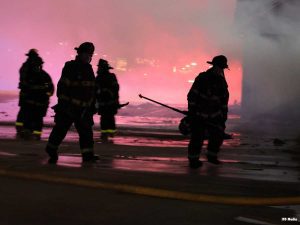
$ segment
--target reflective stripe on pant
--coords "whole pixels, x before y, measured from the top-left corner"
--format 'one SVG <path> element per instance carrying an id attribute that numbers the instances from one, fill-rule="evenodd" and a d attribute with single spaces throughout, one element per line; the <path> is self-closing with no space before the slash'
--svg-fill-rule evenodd
<path id="1" fill-rule="evenodd" d="M 21 133 L 23 130 L 23 126 L 25 125 L 21 122 L 17 122 L 16 121 L 15 126 L 17 133 Z"/>
<path id="2" fill-rule="evenodd" d="M 109 129 L 107 130 L 100 130 L 101 133 L 114 134 L 116 133 L 116 130 Z"/>
<path id="3" fill-rule="evenodd" d="M 23 127 L 24 123 L 22 122 L 17 122 L 16 121 L 15 126 Z"/>
<path id="4" fill-rule="evenodd" d="M 42 135 L 42 131 L 36 130 L 34 130 L 33 133 L 34 135 L 38 135 L 41 136 Z"/>
<path id="5" fill-rule="evenodd" d="M 28 130 L 32 132 L 37 131 L 41 132 L 43 127 L 43 117 L 44 117 L 47 110 L 47 106 L 46 108 L 28 104 L 27 106 L 22 107 L 24 111 L 23 121 L 24 123 L 24 129 Z"/>
<path id="6" fill-rule="evenodd" d="M 23 130 L 24 122 L 25 113 L 24 111 L 24 107 L 20 107 L 20 109 L 18 113 L 17 118 L 15 125 L 16 129 L 17 132 L 21 132 Z"/>
<path id="7" fill-rule="evenodd" d="M 100 125 L 101 129 L 101 133 L 102 131 L 106 131 L 108 133 L 113 133 L 110 131 L 116 131 L 115 116 L 114 114 L 101 114 Z"/>

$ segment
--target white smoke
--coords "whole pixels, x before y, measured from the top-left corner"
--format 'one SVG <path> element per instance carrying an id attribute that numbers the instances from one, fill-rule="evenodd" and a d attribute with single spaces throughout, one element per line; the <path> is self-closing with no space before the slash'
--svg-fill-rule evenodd
<path id="1" fill-rule="evenodd" d="M 244 117 L 266 120 L 271 117 L 271 118 L 284 121 L 291 121 L 299 126 L 300 106 L 300 90 L 298 86 L 300 82 L 300 66 L 299 62 L 300 56 L 300 1 L 294 0 L 286 0 L 282 1 L 276 0 L 253 1 L 247 0 L 239 0 L 237 6 L 237 23 L 239 27 L 238 33 L 241 37 L 243 44 L 243 65 L 244 69 L 243 88 L 243 99 L 242 104 Z"/>

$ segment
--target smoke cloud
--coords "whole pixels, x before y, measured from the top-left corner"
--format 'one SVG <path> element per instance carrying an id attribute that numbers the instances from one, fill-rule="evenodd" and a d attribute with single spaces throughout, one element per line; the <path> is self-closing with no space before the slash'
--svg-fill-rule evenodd
<path id="1" fill-rule="evenodd" d="M 300 2 L 296 0 L 289 0 L 279 1 L 269 0 L 259 1 L 239 0 L 237 7 L 237 23 L 239 27 L 238 33 L 240 34 L 243 45 L 243 66 L 244 72 L 242 105 L 244 118 L 253 118 L 261 120 L 276 119 L 282 122 L 286 122 L 290 121 L 295 125 L 299 127 L 300 106 L 300 90 L 298 86 L 300 82 L 300 66 L 299 62 L 300 56 Z"/>

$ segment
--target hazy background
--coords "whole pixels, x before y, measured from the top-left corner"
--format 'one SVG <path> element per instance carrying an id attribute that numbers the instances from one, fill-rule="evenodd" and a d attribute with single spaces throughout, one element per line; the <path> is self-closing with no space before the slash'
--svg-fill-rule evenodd
<path id="1" fill-rule="evenodd" d="M 115 68 L 121 87 L 121 100 L 139 101 L 137 95 L 141 93 L 147 96 L 169 103 L 186 103 L 186 96 L 194 78 L 200 72 L 208 68 L 207 61 L 217 54 L 224 54 L 229 57 L 231 70 L 226 72 L 231 93 L 230 104 L 241 101 L 241 83 L 240 46 L 232 32 L 234 31 L 235 0 L 189 0 L 185 1 L 167 0 L 112 0 L 108 1 L 96 0 L 30 0 L 26 1 L 16 0 L 6 1 L 2 0 L 0 12 L 0 59 L 1 63 L 0 72 L 0 90 L 16 90 L 18 81 L 18 70 L 25 59 L 25 53 L 31 48 L 37 48 L 45 63 L 44 67 L 57 83 L 64 63 L 74 57 L 75 52 L 73 48 L 85 41 L 93 41 L 96 47 L 96 53 L 92 62 L 95 67 L 99 58 L 107 58 Z"/>
<path id="2" fill-rule="evenodd" d="M 9 1 L 1 1 L 0 18 L 0 90 L 8 90 L 17 91 L 18 71 L 22 63 L 26 59 L 25 54 L 30 48 L 37 48 L 45 62 L 44 68 L 57 84 L 64 62 L 74 58 L 75 54 L 74 47 L 85 41 L 92 41 L 96 46 L 95 56 L 92 62 L 95 68 L 100 57 L 110 61 L 121 85 L 121 101 L 141 102 L 137 95 L 141 93 L 151 98 L 174 104 L 186 104 L 186 95 L 196 75 L 209 67 L 205 62 L 218 54 L 225 54 L 229 60 L 230 70 L 226 72 L 230 93 L 230 104 L 242 102 L 243 118 L 253 118 L 258 121 L 274 118 L 278 121 L 290 121 L 294 124 L 299 124 L 300 108 L 300 78 L 299 74 L 300 68 L 300 0 L 188 0 L 184 1 L 168 0 L 126 0 L 122 1 L 78 0 L 34 0 L 22 1 L 13 0 Z"/>

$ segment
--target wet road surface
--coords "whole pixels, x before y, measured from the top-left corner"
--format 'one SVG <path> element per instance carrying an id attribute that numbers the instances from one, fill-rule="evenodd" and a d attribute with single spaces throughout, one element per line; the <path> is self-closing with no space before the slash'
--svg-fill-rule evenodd
<path id="1" fill-rule="evenodd" d="M 19 173 L 45 176 L 47 179 L 57 177 L 72 179 L 80 179 L 80 181 L 107 182 L 111 184 L 125 184 L 135 187 L 145 187 L 189 193 L 222 196 L 247 197 L 299 197 L 299 156 L 293 140 L 286 140 L 286 144 L 281 146 L 274 146 L 273 137 L 246 137 L 240 134 L 235 134 L 235 139 L 226 141 L 220 154 L 223 163 L 220 167 L 209 164 L 203 155 L 204 166 L 198 170 L 192 170 L 188 168 L 186 158 L 186 147 L 188 140 L 174 133 L 164 133 L 158 134 L 147 131 L 147 135 L 134 136 L 130 135 L 121 135 L 114 138 L 114 144 L 103 144 L 95 138 L 95 152 L 100 155 L 100 160 L 93 164 L 82 164 L 77 141 L 77 133 L 69 132 L 65 142 L 61 145 L 59 163 L 55 166 L 46 164 L 47 158 L 44 149 L 50 129 L 46 129 L 41 142 L 15 140 L 13 127 L 1 127 L 0 132 L 0 169 Z M 115 192 L 111 190 L 93 190 L 87 187 L 52 182 L 40 183 L 34 179 L 0 176 L 2 183 L 9 189 L 1 188 L 2 193 L 5 193 L 4 203 L 10 206 L 2 212 L 10 216 L 11 210 L 23 211 L 20 215 L 26 217 L 24 224 L 39 224 L 33 222 L 34 216 L 24 209 L 28 196 L 33 195 L 29 208 L 33 209 L 39 204 L 44 205 L 37 212 L 56 224 L 66 219 L 75 224 L 99 224 L 95 221 L 104 221 L 108 224 L 120 224 L 115 217 L 114 209 L 122 210 L 119 215 L 124 224 L 150 224 L 151 218 L 155 218 L 155 224 L 223 224 L 224 220 L 229 221 L 225 224 L 249 224 L 249 221 L 261 221 L 273 224 L 286 224 L 281 221 L 281 217 L 286 216 L 291 218 L 297 214 L 294 210 L 289 210 L 287 204 L 283 204 L 281 209 L 265 206 L 254 207 L 248 206 L 238 207 L 224 204 L 195 203 L 177 200 L 155 199 L 143 196 L 132 195 L 128 192 L 120 195 L 119 191 Z M 80 205 L 79 201 L 89 205 L 92 212 L 83 211 L 89 218 L 72 219 L 72 215 Z M 48 208 L 47 201 L 64 214 L 54 214 L 54 210 Z M 9 223 L 9 218 L 3 217 L 1 224 L 18 224 L 15 217 L 15 223 Z M 23 200 L 20 205 L 14 207 L 11 201 Z M 57 190 L 62 190 L 65 195 L 61 197 Z M 21 195 L 22 190 L 26 190 L 27 195 Z M 78 189 L 85 193 L 80 195 Z M 50 215 L 44 210 L 50 210 Z M 36 194 L 38 189 L 40 194 Z M 137 212 L 137 217 L 133 216 Z M 69 210 L 64 209 L 68 206 Z"/>
<path id="2" fill-rule="evenodd" d="M 220 166 L 215 166 L 206 162 L 205 153 L 200 159 L 205 162 L 201 169 L 192 172 L 199 175 L 210 176 L 231 177 L 258 180 L 278 181 L 298 183 L 300 178 L 299 170 L 300 166 L 299 159 L 299 154 L 293 155 L 289 153 L 289 149 L 295 148 L 293 140 L 283 146 L 274 146 L 272 138 L 244 138 L 239 134 L 235 134 L 233 140 L 226 140 L 220 153 L 220 157 L 223 164 Z M 166 133 L 167 137 L 162 134 L 158 137 L 148 132 L 146 136 L 118 136 L 113 139 L 114 144 L 102 143 L 96 139 L 95 150 L 100 156 L 99 162 L 92 166 L 95 169 L 108 168 L 127 171 L 140 171 L 158 173 L 183 174 L 190 174 L 191 172 L 187 165 L 186 156 L 186 148 L 188 141 L 177 134 L 173 134 L 174 138 L 170 138 L 171 133 Z M 78 149 L 73 151 L 68 149 L 74 145 L 78 148 L 75 143 L 79 140 L 77 133 L 70 131 L 61 147 L 61 152 L 57 166 L 74 167 L 80 168 L 82 166 L 81 159 Z M 15 136 L 15 131 L 13 127 L 2 127 L 0 130 L 0 138 L 10 140 L 14 140 Z M 16 151 L 6 151 L 0 148 L 0 156 L 13 157 L 17 157 L 21 158 L 24 156 Z M 23 142 L 17 139 L 17 143 L 41 148 L 41 153 L 43 153 L 44 143 L 31 141 Z M 49 129 L 45 129 L 43 139 L 47 138 L 50 131 Z M 35 163 L 46 164 L 46 155 L 44 160 Z M 124 150 L 124 146 L 129 149 Z M 147 150 L 148 146 L 152 150 Z"/>

